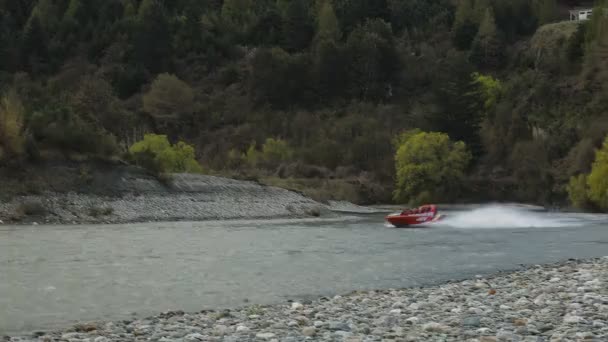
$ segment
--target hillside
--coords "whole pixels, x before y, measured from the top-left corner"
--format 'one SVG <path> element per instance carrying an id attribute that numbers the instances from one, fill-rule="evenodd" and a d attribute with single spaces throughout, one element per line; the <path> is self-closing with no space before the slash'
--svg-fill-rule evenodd
<path id="1" fill-rule="evenodd" d="M 567 203 L 566 187 L 571 177 L 591 172 L 595 149 L 600 147 L 608 130 L 605 93 L 608 75 L 603 43 L 606 18 L 600 15 L 585 23 L 559 23 L 571 2 L 551 0 L 459 0 L 348 0 L 178 0 L 28 0 L 0 2 L 0 167 L 8 180 L 41 162 L 96 158 L 125 161 L 146 167 L 144 159 L 134 157 L 129 148 L 148 134 L 166 135 L 178 153 L 194 148 L 198 172 L 251 179 L 300 190 L 320 200 L 345 199 L 360 203 L 388 202 L 399 185 L 395 162 L 399 134 L 415 129 L 447 134 L 452 141 L 463 141 L 469 154 L 464 177 L 432 179 L 416 190 L 431 200 L 458 201 L 495 199 L 558 204 Z M 432 190 L 437 181 L 451 191 Z M 598 14 L 606 3 L 600 0 Z"/>

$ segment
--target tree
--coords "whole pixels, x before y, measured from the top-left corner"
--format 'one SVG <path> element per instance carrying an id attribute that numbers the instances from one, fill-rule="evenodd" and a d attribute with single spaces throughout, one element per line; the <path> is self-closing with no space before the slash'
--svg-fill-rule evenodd
<path id="1" fill-rule="evenodd" d="M 475 95 L 479 96 L 483 101 L 485 111 L 490 112 L 494 110 L 497 104 L 504 93 L 504 88 L 500 80 L 494 78 L 490 75 L 486 75 L 478 73 L 472 73 L 473 83 L 477 86 L 477 90 L 475 91 Z"/>
<path id="2" fill-rule="evenodd" d="M 333 41 L 322 41 L 317 45 L 315 53 L 315 69 L 318 91 L 325 100 L 330 101 L 336 98 L 347 95 L 349 91 L 348 87 L 349 77 L 349 56 L 347 50 L 341 45 Z"/>
<path id="3" fill-rule="evenodd" d="M 390 21 L 390 12 L 388 7 L 387 0 L 378 0 L 374 1 L 364 0 L 334 0 L 333 2 L 335 11 L 342 26 L 342 31 L 347 34 L 360 25 L 371 19 L 381 19 L 386 21 Z"/>
<path id="4" fill-rule="evenodd" d="M 293 153 L 287 142 L 281 139 L 267 138 L 265 142 L 262 147 L 262 157 L 264 161 L 268 166 L 273 167 L 277 167 L 281 162 L 286 162 L 292 159 Z"/>
<path id="5" fill-rule="evenodd" d="M 396 188 L 394 192 L 395 201 L 408 202 L 413 205 L 429 201 L 443 201 L 453 199 L 459 195 L 465 171 L 471 159 L 471 155 L 463 142 L 452 142 L 447 134 L 433 132 L 428 133 L 415 130 L 400 135 L 396 140 L 397 151 L 395 156 L 396 176 Z"/>
<path id="6" fill-rule="evenodd" d="M 18 158 L 23 154 L 25 149 L 24 126 L 25 109 L 16 91 L 14 89 L 7 92 L 0 101 L 0 161 L 10 158 Z"/>
<path id="7" fill-rule="evenodd" d="M 557 0 L 540 0 L 538 4 L 538 13 L 539 23 L 542 25 L 550 23 L 556 20 L 557 14 Z"/>
<path id="8" fill-rule="evenodd" d="M 317 42 L 324 41 L 331 41 L 335 42 L 340 40 L 341 36 L 340 27 L 339 23 L 334 11 L 331 1 L 327 0 L 323 2 L 323 3 L 318 14 L 318 18 L 316 38 Z"/>
<path id="9" fill-rule="evenodd" d="M 171 52 L 171 35 L 169 29 L 169 22 L 166 16 L 164 7 L 159 0 L 143 0 L 139 8 L 135 28 L 134 40 L 135 56 L 137 60 L 147 67 L 149 71 L 156 73 L 167 69 L 170 60 Z"/>
<path id="10" fill-rule="evenodd" d="M 390 11 L 390 22 L 395 32 L 401 32 L 405 29 L 425 32 L 429 32 L 436 29 L 440 26 L 451 24 L 451 18 L 453 14 L 452 6 L 449 0 L 410 0 L 406 1 L 400 0 L 388 0 L 388 8 Z"/>
<path id="11" fill-rule="evenodd" d="M 32 15 L 37 16 L 40 22 L 42 29 L 46 32 L 50 33 L 54 33 L 60 21 L 60 12 L 55 0 L 39 0 L 38 2 L 32 11 Z"/>
<path id="12" fill-rule="evenodd" d="M 473 42 L 470 53 L 470 58 L 472 62 L 482 68 L 497 68 L 503 65 L 505 57 L 503 43 L 499 35 L 492 10 L 489 7 L 486 11 L 485 15 L 478 32 Z"/>
<path id="13" fill-rule="evenodd" d="M 468 62 L 464 53 L 457 52 L 449 55 L 436 71 L 438 75 L 432 88 L 432 101 L 436 109 L 425 114 L 424 119 L 430 123 L 429 129 L 448 134 L 453 140 L 464 141 L 477 160 L 483 153 L 479 134 L 481 122 L 484 114 L 483 103 L 486 99 L 478 94 L 479 88 L 472 77 L 474 69 L 472 65 Z"/>
<path id="14" fill-rule="evenodd" d="M 85 13 L 84 14 L 85 9 L 80 0 L 70 0 L 70 2 L 62 20 L 65 22 L 67 21 L 71 24 L 77 24 L 81 23 Z"/>
<path id="15" fill-rule="evenodd" d="M 452 30 L 453 40 L 456 47 L 462 50 L 468 50 L 470 47 L 477 33 L 479 25 L 476 21 L 474 7 L 472 0 L 463 0 L 459 2 L 456 12 Z"/>
<path id="16" fill-rule="evenodd" d="M 590 201 L 588 196 L 587 175 L 582 174 L 580 175 L 571 177 L 567 187 L 568 196 L 571 204 L 575 207 L 581 209 L 586 209 L 591 206 Z"/>
<path id="17" fill-rule="evenodd" d="M 593 163 L 591 172 L 587 178 L 588 194 L 589 199 L 598 207 L 603 210 L 608 210 L 608 138 L 607 138 L 600 149 L 596 151 L 595 161 Z"/>
<path id="18" fill-rule="evenodd" d="M 262 14 L 250 33 L 250 38 L 252 39 L 252 43 L 266 47 L 273 46 L 277 46 L 281 44 L 283 31 L 283 19 L 277 8 L 271 7 Z"/>
<path id="19" fill-rule="evenodd" d="M 373 19 L 358 27 L 349 35 L 346 46 L 347 52 L 351 60 L 350 65 L 349 88 L 353 97 L 363 100 L 380 101 L 391 97 L 392 89 L 402 65 L 396 50 L 391 25 L 380 19 Z"/>
<path id="20" fill-rule="evenodd" d="M 165 73 L 157 76 L 152 84 L 150 89 L 143 97 L 143 107 L 145 111 L 151 115 L 160 126 L 165 127 L 176 124 L 181 115 L 192 113 L 194 104 L 194 94 L 192 88 L 186 83 L 182 81 L 174 75 Z"/>
<path id="21" fill-rule="evenodd" d="M 202 168 L 195 158 L 195 151 L 194 147 L 181 141 L 172 146 L 165 135 L 146 134 L 143 140 L 130 147 L 129 152 L 137 164 L 159 174 L 164 173 L 202 173 Z"/>
<path id="22" fill-rule="evenodd" d="M 116 134 L 124 129 L 124 126 L 127 122 L 127 115 L 121 107 L 119 102 L 114 93 L 112 86 L 106 80 L 96 77 L 86 77 L 82 82 L 77 90 L 70 99 L 70 103 L 75 113 L 98 128 L 102 128 Z"/>
<path id="23" fill-rule="evenodd" d="M 221 17 L 240 37 L 244 37 L 251 29 L 255 25 L 256 19 L 256 14 L 254 10 L 254 0 L 225 0 L 221 10 Z"/>
<path id="24" fill-rule="evenodd" d="M 283 109 L 298 105 L 308 105 L 312 103 L 311 87 L 312 75 L 310 73 L 310 57 L 306 54 L 297 54 L 291 55 L 279 48 L 271 49 L 260 49 L 256 52 L 251 61 L 251 71 L 249 88 L 256 104 L 268 104 L 276 108 Z"/>
<path id="25" fill-rule="evenodd" d="M 31 69 L 39 70 L 48 60 L 48 54 L 47 37 L 41 25 L 38 15 L 33 14 L 28 21 L 24 29 L 21 50 L 22 59 L 24 60 Z"/>
<path id="26" fill-rule="evenodd" d="M 314 34 L 312 19 L 309 14 L 309 10 L 304 0 L 291 0 L 287 6 L 283 22 L 282 47 L 289 52 L 297 52 L 305 49 L 309 46 Z"/>
<path id="27" fill-rule="evenodd" d="M 586 30 L 585 37 L 586 44 L 587 48 L 590 48 L 598 43 L 607 43 L 606 38 L 608 35 L 608 15 L 600 15 L 603 13 L 608 13 L 608 0 L 601 0 L 597 1 L 596 5 L 593 10 L 594 14 L 591 19 Z"/>
<path id="28" fill-rule="evenodd" d="M 4 70 L 9 72 L 15 70 L 18 59 L 18 51 L 19 47 L 18 42 L 21 36 L 15 21 L 8 12 L 4 11 L 0 7 L 0 71 Z"/>

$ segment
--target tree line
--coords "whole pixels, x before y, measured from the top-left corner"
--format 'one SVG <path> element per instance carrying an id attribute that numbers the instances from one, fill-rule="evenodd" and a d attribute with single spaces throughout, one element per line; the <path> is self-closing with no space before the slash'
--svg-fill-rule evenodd
<path id="1" fill-rule="evenodd" d="M 465 189 L 446 191 L 446 196 L 457 198 L 482 196 L 551 203 L 567 199 L 567 186 L 572 176 L 588 172 L 605 135 L 604 102 L 598 95 L 606 77 L 603 44 L 604 17 L 596 14 L 589 23 L 564 25 L 560 12 L 569 2 L 553 0 L 261 0 L 0 0 L 0 121 L 0 159 L 5 165 L 75 154 L 132 159 L 134 143 L 143 144 L 145 135 L 164 135 L 163 151 L 191 156 L 181 141 L 195 149 L 194 157 L 204 170 L 275 173 L 284 165 L 297 163 L 326 169 L 325 176 L 334 177 L 339 169 L 354 177 L 364 171 L 378 182 L 400 184 L 397 137 L 412 129 L 445 134 L 453 141 L 463 141 L 470 156 L 457 183 L 466 183 Z M 551 45 L 555 32 L 564 33 Z M 430 132 L 429 143 L 438 138 Z"/>

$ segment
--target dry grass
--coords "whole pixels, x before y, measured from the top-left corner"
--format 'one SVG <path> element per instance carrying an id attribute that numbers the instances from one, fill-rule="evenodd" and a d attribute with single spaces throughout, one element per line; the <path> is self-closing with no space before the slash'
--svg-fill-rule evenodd
<path id="1" fill-rule="evenodd" d="M 563 47 L 563 42 L 567 41 L 577 30 L 579 23 L 575 22 L 565 21 L 546 25 L 539 27 L 531 41 L 531 49 L 533 53 L 538 53 L 538 51 L 542 51 L 546 53 L 550 51 L 555 51 Z"/>
<path id="2" fill-rule="evenodd" d="M 356 203 L 360 203 L 363 199 L 360 194 L 359 187 L 356 183 L 347 180 L 335 179 L 314 179 L 266 177 L 259 180 L 261 184 L 278 187 L 299 192 L 319 202 L 326 202 L 330 200 L 342 200 Z"/>

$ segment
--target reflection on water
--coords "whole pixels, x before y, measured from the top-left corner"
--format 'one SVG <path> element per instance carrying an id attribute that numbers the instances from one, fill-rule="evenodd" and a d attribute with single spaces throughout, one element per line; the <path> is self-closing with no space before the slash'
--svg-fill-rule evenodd
<path id="1" fill-rule="evenodd" d="M 243 306 L 245 302 L 265 304 L 292 298 L 311 297 L 364 289 L 418 286 L 514 268 L 521 264 L 552 262 L 568 258 L 593 257 L 607 255 L 606 216 L 533 213 L 489 209 L 465 213 L 450 213 L 449 220 L 428 229 L 396 229 L 386 228 L 381 215 L 328 220 L 320 219 L 246 222 L 164 223 L 105 226 L 70 226 L 0 227 L 0 334 L 35 330 L 66 324 L 73 320 L 118 319 L 136 314 L 140 316 L 171 310 L 197 311 L 207 308 Z"/>

